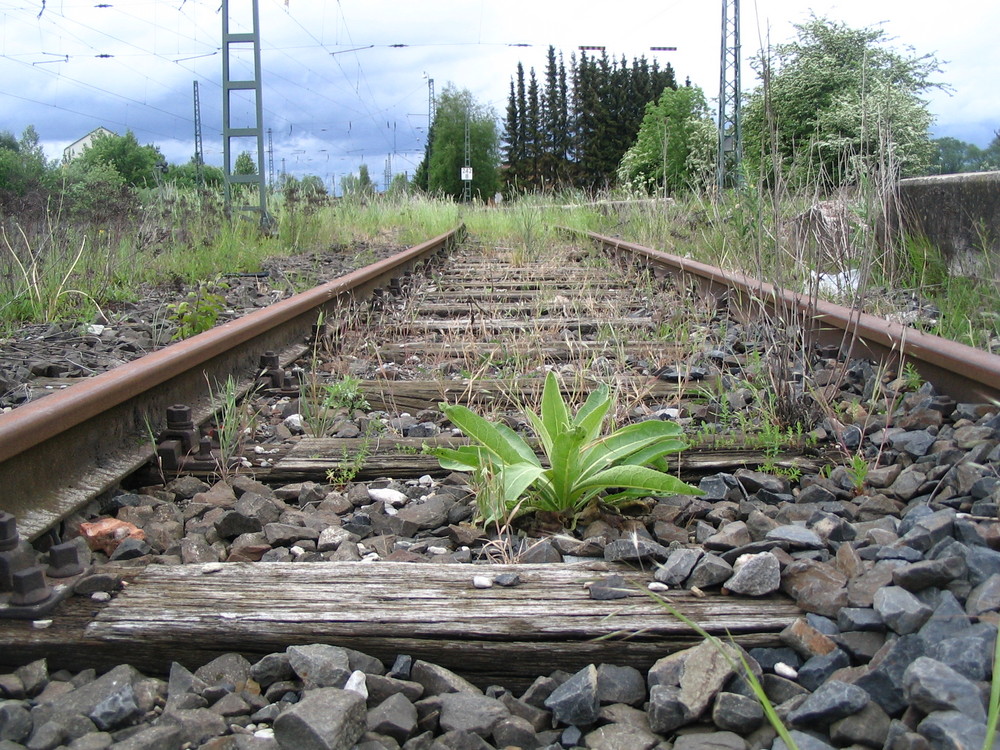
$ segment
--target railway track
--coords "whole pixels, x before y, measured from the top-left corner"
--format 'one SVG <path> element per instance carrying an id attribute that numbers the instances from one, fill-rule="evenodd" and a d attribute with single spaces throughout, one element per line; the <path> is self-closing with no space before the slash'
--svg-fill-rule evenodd
<path id="1" fill-rule="evenodd" d="M 880 522 L 922 505 L 960 518 L 964 543 L 976 536 L 987 549 L 1000 538 L 996 447 L 1000 434 L 989 420 L 1000 397 L 1000 358 L 745 278 L 600 235 L 577 236 L 552 260 L 518 263 L 502 252 L 462 245 L 459 229 L 306 293 L 0 416 L 0 532 L 0 571 L 9 577 L 0 605 L 27 618 L 0 625 L 5 664 L 43 657 L 68 668 L 114 664 L 125 647 L 133 663 L 156 672 L 169 659 L 192 665 L 233 649 L 256 655 L 318 639 L 358 648 L 386 661 L 403 652 L 473 674 L 475 682 L 527 685 L 541 660 L 570 671 L 607 659 L 645 669 L 665 651 L 694 646 L 701 638 L 639 592 L 678 548 L 695 546 L 731 567 L 740 554 L 777 554 L 783 571 L 781 593 L 755 599 L 719 595 L 717 580 L 673 593 L 675 604 L 711 633 L 730 633 L 747 648 L 788 644 L 804 610 L 836 619 L 838 609 L 873 607 L 874 589 L 893 583 L 893 574 L 839 550 L 859 528 L 865 548 L 899 543 L 900 522 Z M 423 446 L 462 444 L 436 407 L 440 401 L 468 403 L 519 430 L 522 407 L 536 402 L 547 369 L 558 371 L 566 398 L 578 402 L 601 381 L 615 386 L 618 420 L 680 419 L 693 446 L 672 463 L 684 479 L 707 488 L 709 501 L 666 502 L 623 517 L 589 516 L 576 533 L 549 538 L 544 519 L 522 529 L 523 542 L 506 530 L 475 530 L 470 492 L 458 477 L 445 478 Z M 73 532 L 65 523 L 123 484 L 141 499 L 102 507 L 127 511 L 181 476 L 228 480 L 182 499 L 172 516 L 181 530 L 133 562 L 96 557 L 108 574 L 131 585 L 108 605 L 97 607 L 55 579 L 13 580 L 27 553 L 3 552 L 20 538 L 62 551 Z M 243 443 L 246 467 L 230 466 L 198 428 L 218 406 L 210 388 L 232 375 L 258 418 Z M 270 523 L 310 530 L 245 550 L 219 528 L 241 497 L 267 494 L 289 508 Z M 478 595 L 460 564 L 477 560 L 520 564 L 525 586 Z M 964 454 L 925 472 L 907 437 L 918 433 L 918 423 L 930 442 L 943 433 Z M 625 599 L 596 600 L 585 587 L 624 571 Z M 818 545 L 796 537 L 763 539 L 777 527 L 822 527 Z M 832 560 L 854 572 L 838 583 L 815 571 Z M 369 582 L 353 566 L 361 557 L 386 561 Z M 794 411 L 775 410 L 785 400 L 813 423 L 796 432 Z M 419 598 L 380 581 L 382 574 L 420 589 Z M 856 487 L 850 484 L 851 455 L 874 465 L 867 476 L 854 464 Z M 614 542 L 630 538 L 637 554 L 608 554 Z M 48 582 L 50 599 L 35 604 L 29 586 Z M 935 388 L 904 383 L 904 363 Z M 210 540 L 195 554 L 188 527 Z M 162 530 L 148 513 L 120 514 Z M 52 627 L 32 630 L 28 620 L 52 617 Z M 907 496 L 898 477 L 920 476 Z M 393 507 L 381 489 L 405 495 Z M 889 406 L 882 416 L 872 413 L 879 397 Z M 353 382 L 348 400 L 331 395 Z M 639 554 L 640 536 L 657 550 Z M 149 462 L 157 432 L 159 464 Z M 786 338 L 767 333 L 775 319 Z M 955 478 L 970 464 L 983 471 Z M 866 650 L 852 641 L 854 662 Z M 556 574 L 547 562 L 567 560 Z"/>

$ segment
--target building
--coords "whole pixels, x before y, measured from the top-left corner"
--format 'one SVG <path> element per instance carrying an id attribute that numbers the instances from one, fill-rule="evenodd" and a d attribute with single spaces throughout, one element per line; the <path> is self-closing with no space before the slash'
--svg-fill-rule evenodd
<path id="1" fill-rule="evenodd" d="M 81 138 L 72 143 L 63 150 L 63 163 L 67 163 L 82 153 L 85 148 L 90 146 L 95 138 L 103 135 L 114 136 L 118 135 L 107 128 L 100 126 Z"/>

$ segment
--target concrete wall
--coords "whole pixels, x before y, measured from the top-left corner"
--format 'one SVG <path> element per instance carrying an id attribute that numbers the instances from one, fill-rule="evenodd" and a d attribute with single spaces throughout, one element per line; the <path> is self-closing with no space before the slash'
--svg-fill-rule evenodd
<path id="1" fill-rule="evenodd" d="M 948 262 L 950 271 L 957 274 L 991 276 L 1000 280 L 1000 171 L 904 179 L 899 182 L 901 210 L 905 232 L 925 236 L 941 250 Z"/>

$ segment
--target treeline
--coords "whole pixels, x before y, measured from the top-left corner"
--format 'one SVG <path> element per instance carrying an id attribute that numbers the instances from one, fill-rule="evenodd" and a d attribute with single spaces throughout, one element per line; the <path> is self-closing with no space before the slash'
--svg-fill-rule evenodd
<path id="1" fill-rule="evenodd" d="M 648 103 L 658 100 L 665 89 L 677 89 L 673 68 L 668 64 L 664 69 L 642 57 L 628 63 L 625 58 L 611 59 L 603 52 L 600 56 L 572 55 L 567 67 L 563 55 L 550 46 L 542 81 L 531 67 L 526 77 L 523 64 L 518 64 L 516 75 L 511 81 L 503 134 L 504 181 L 510 193 L 537 191 L 571 186 L 591 191 L 605 188 L 615 183 L 617 170 L 623 156 L 635 141 Z"/>

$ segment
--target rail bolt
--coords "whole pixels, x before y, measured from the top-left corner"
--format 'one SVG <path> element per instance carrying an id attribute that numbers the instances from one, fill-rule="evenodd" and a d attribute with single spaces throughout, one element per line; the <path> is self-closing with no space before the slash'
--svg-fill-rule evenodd
<path id="1" fill-rule="evenodd" d="M 260 356 L 259 365 L 259 369 L 263 371 L 278 369 L 280 366 L 279 356 L 275 351 L 267 350 Z"/>
<path id="2" fill-rule="evenodd" d="M 191 410 L 189 406 L 182 404 L 176 404 L 166 408 L 167 428 L 168 431 L 182 431 L 194 429 L 194 423 L 191 416 Z"/>
<path id="3" fill-rule="evenodd" d="M 80 558 L 80 547 L 72 541 L 52 546 L 49 551 L 49 566 L 47 570 L 47 576 L 54 578 L 62 578 L 77 575 L 83 572 L 84 565 Z"/>
<path id="4" fill-rule="evenodd" d="M 16 519 L 14 515 L 0 510 L 0 551 L 7 551 L 16 548 L 19 540 L 19 536 L 16 524 Z"/>
<path id="5" fill-rule="evenodd" d="M 43 602 L 51 596 L 52 591 L 46 582 L 42 567 L 35 565 L 13 573 L 13 591 L 9 601 L 12 606 L 29 606 Z"/>

